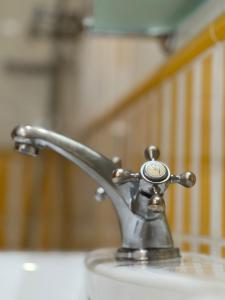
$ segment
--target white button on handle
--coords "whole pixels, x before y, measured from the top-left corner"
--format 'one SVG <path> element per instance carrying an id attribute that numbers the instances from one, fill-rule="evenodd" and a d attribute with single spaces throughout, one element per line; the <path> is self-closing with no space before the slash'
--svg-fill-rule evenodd
<path id="1" fill-rule="evenodd" d="M 154 160 L 150 160 L 144 164 L 143 171 L 143 176 L 147 178 L 146 179 L 156 182 L 166 179 L 168 176 L 168 169 L 162 162 Z"/>

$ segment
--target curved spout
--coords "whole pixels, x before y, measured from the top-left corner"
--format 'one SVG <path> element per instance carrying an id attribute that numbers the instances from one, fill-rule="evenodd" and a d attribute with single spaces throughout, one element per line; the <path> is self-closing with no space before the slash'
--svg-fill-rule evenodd
<path id="1" fill-rule="evenodd" d="M 46 147 L 51 149 L 60 154 L 77 165 L 96 181 L 97 183 L 101 185 L 112 200 L 115 208 L 119 209 L 118 214 L 121 209 L 121 205 L 126 205 L 125 200 L 116 186 L 112 181 L 112 173 L 115 168 L 114 163 L 103 155 L 80 143 L 57 133 L 42 128 L 26 125 L 28 126 L 17 126 L 12 132 L 12 137 L 15 142 L 15 147 L 22 153 L 34 155 L 38 154 L 40 149 Z"/>

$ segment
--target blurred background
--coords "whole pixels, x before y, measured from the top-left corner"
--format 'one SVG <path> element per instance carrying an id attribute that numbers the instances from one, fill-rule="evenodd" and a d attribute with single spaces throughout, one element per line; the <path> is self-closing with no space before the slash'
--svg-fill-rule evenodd
<path id="1" fill-rule="evenodd" d="M 155 69 L 165 59 L 165 55 L 156 42 L 145 38 L 118 37 L 92 33 L 87 27 L 93 17 L 94 2 L 87 0 L 61 1 L 53 0 L 43 1 L 39 0 L 29 1 L 23 0 L 15 2 L 10 0 L 1 2 L 0 25 L 1 46 L 0 51 L 1 66 L 0 70 L 1 94 L 0 139 L 2 152 L 1 158 L 1 191 L 0 246 L 4 248 L 39 248 L 43 249 L 87 247 L 96 246 L 100 243 L 113 244 L 119 240 L 118 228 L 110 203 L 99 205 L 94 202 L 94 189 L 81 172 L 53 153 L 45 153 L 35 160 L 18 155 L 12 151 L 12 143 L 9 135 L 15 124 L 32 124 L 42 126 L 59 131 L 72 137 L 82 139 L 82 131 L 98 117 L 111 107 L 139 81 Z M 76 176 L 81 177 L 80 191 L 75 194 Z M 99 150 L 104 151 L 104 146 L 99 145 Z M 103 220 L 99 219 L 101 209 Z M 105 230 L 108 222 L 109 231 Z"/>
<path id="2" fill-rule="evenodd" d="M 148 144 L 155 144 L 161 148 L 162 159 L 169 163 L 174 173 L 182 172 L 186 168 L 194 170 L 200 178 L 199 184 L 194 192 L 172 191 L 168 196 L 168 209 L 169 221 L 175 235 L 176 242 L 186 250 L 193 250 L 209 253 L 212 246 L 217 254 L 223 253 L 223 228 L 221 211 L 223 187 L 223 76 L 224 65 L 223 42 L 225 1 L 200 0 L 164 1 L 144 0 L 140 1 L 84 0 L 2 0 L 0 6 L 0 167 L 0 249 L 56 250 L 91 249 L 99 247 L 118 246 L 120 242 L 119 229 L 114 211 L 110 201 L 98 203 L 93 199 L 97 185 L 74 165 L 52 152 L 44 151 L 35 159 L 21 156 L 14 151 L 10 136 L 11 129 L 18 124 L 30 124 L 47 127 L 78 140 L 111 157 L 117 155 L 121 157 L 124 167 L 137 171 L 144 160 L 143 150 Z M 210 204 L 214 190 L 218 199 L 212 214 Z M 215 218 L 219 224 L 213 226 Z"/>

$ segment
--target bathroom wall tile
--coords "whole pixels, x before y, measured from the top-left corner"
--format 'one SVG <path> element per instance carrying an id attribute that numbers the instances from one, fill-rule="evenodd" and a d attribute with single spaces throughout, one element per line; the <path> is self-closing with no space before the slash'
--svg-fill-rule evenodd
<path id="1" fill-rule="evenodd" d="M 193 189 L 187 190 L 178 186 L 167 192 L 166 200 L 168 219 L 174 233 L 175 241 L 186 251 L 198 251 L 205 254 L 222 255 L 221 245 L 225 230 L 224 200 L 224 165 L 224 108 L 224 59 L 225 55 L 224 44 L 220 43 L 207 50 L 181 69 L 174 75 L 153 89 L 148 91 L 145 97 L 138 99 L 138 103 L 126 108 L 122 114 L 129 116 L 126 120 L 128 128 L 133 128 L 127 141 L 127 149 L 130 149 L 133 142 L 140 143 L 141 138 L 138 134 L 142 128 L 146 128 L 146 140 L 159 145 L 161 149 L 161 159 L 169 164 L 173 173 L 180 173 L 186 170 L 193 170 L 197 176 L 197 184 Z M 127 158 L 126 165 L 135 166 L 135 162 L 139 162 L 140 158 L 132 152 Z M 136 124 L 145 108 L 147 113 L 142 123 Z M 138 147 L 135 151 L 142 151 Z"/>

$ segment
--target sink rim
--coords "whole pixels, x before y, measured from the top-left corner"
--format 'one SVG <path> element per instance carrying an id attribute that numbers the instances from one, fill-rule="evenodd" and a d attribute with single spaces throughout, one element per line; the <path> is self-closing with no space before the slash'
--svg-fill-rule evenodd
<path id="1" fill-rule="evenodd" d="M 107 277 L 108 279 L 136 285 L 148 287 L 174 289 L 183 291 L 192 288 L 196 288 L 200 289 L 204 288 L 211 289 L 217 288 L 225 292 L 225 260 L 216 257 L 190 252 L 182 252 L 181 266 L 176 266 L 177 262 L 177 259 L 171 259 L 160 263 L 152 264 L 128 262 L 119 262 L 115 260 L 116 249 L 113 248 L 109 249 L 101 249 L 90 252 L 86 257 L 85 261 L 85 265 L 90 275 L 91 274 Z M 208 275 L 203 272 L 198 274 L 190 273 L 194 267 L 204 270 L 203 266 L 205 266 L 206 272 L 209 265 L 215 266 L 215 270 L 219 270 L 218 266 L 224 268 L 223 272 L 219 272 L 217 277 Z M 171 270 L 174 266 L 176 270 Z M 186 267 L 186 272 L 183 271 Z"/>

